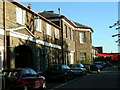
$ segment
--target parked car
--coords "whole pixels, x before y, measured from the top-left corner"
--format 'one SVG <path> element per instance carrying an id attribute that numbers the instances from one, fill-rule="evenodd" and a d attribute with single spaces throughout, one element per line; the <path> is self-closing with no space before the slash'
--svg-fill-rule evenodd
<path id="1" fill-rule="evenodd" d="M 11 88 L 11 90 L 14 90 L 14 88 L 17 88 L 21 90 L 25 90 L 37 88 L 46 88 L 46 80 L 44 76 L 39 76 L 36 72 L 36 71 L 30 68 L 21 68 L 17 69 L 6 69 L 2 71 L 3 81 L 5 84 L 6 85 L 2 85 L 8 87 L 6 88 Z M 3 88 L 5 88 L 4 86 Z"/>
<path id="2" fill-rule="evenodd" d="M 82 76 L 86 75 L 87 71 L 83 64 L 71 64 L 70 67 L 74 74 L 75 75 L 82 75 Z"/>
<path id="3" fill-rule="evenodd" d="M 90 72 L 95 71 L 99 73 L 100 72 L 100 68 L 94 64 L 90 64 Z"/>
<path id="4" fill-rule="evenodd" d="M 90 71 L 90 64 L 83 64 L 86 69 L 87 73 L 91 72 Z"/>
<path id="5" fill-rule="evenodd" d="M 53 65 L 55 66 L 50 66 L 45 72 L 46 81 L 47 80 L 53 80 L 51 81 L 61 80 L 65 82 L 68 82 L 66 81 L 72 78 L 73 78 L 73 75 L 72 71 L 69 66 L 65 65 Z"/>
<path id="6" fill-rule="evenodd" d="M 106 64 L 102 62 L 95 62 L 94 64 L 98 66 L 100 69 L 101 70 L 103 70 L 106 66 Z"/>

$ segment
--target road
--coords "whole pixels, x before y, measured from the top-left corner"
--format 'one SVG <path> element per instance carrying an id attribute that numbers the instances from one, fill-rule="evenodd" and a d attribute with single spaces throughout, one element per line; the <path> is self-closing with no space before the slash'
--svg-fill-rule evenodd
<path id="1" fill-rule="evenodd" d="M 120 70 L 119 72 L 117 67 L 107 67 L 107 68 L 99 73 L 94 73 L 96 72 L 88 74 L 85 76 L 81 77 L 77 77 L 74 79 L 73 79 L 66 83 L 62 83 L 58 82 L 48 83 L 47 86 L 48 89 L 52 89 L 53 90 L 59 88 L 67 88 L 65 89 L 70 88 L 74 88 L 72 89 L 81 88 L 111 88 L 115 89 L 116 88 L 120 88 Z"/>

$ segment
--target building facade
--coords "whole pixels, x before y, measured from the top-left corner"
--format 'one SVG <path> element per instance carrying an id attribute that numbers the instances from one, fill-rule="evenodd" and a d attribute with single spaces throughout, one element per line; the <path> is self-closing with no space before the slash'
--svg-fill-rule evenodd
<path id="1" fill-rule="evenodd" d="M 76 63 L 91 63 L 93 60 L 92 52 L 93 54 L 92 49 L 92 32 L 93 32 L 92 28 L 89 27 L 76 22 L 72 22 L 76 25 L 75 31 L 74 29 L 74 34 L 75 48 L 75 57 Z"/>
<path id="2" fill-rule="evenodd" d="M 4 2 L 0 2 L 0 12 L 2 12 L 2 14 L 0 14 L 0 21 L 1 19 L 0 26 L 0 37 L 1 35 L 0 42 L 0 48 L 1 54 L 0 52 L 1 58 L 1 63 L 5 64 L 5 66 L 3 67 L 9 68 L 13 68 L 30 67 L 36 70 L 37 71 L 44 71 L 49 65 L 58 64 L 61 62 L 61 56 L 60 58 L 59 54 L 61 51 L 60 35 L 61 31 L 60 32 L 60 27 L 50 21 L 38 14 L 34 12 L 29 8 L 26 7 L 15 1 L 13 2 L 5 2 L 5 6 L 4 7 Z M 4 48 L 4 38 L 3 38 L 5 34 L 4 31 L 6 31 L 6 50 L 7 59 L 5 60 L 3 60 L 4 54 L 3 56 Z M 3 23 L 5 18 L 6 21 L 5 26 Z M 4 10 L 6 10 L 5 15 L 4 17 Z M 3 29 L 6 28 L 6 30 Z"/>
<path id="3" fill-rule="evenodd" d="M 45 11 L 38 13 L 51 21 L 57 25 L 59 25 L 61 28 L 61 40 L 62 46 L 61 44 L 62 52 L 62 63 L 65 64 L 73 64 L 74 63 L 75 55 L 74 57 L 75 53 L 75 41 L 73 39 L 74 35 L 73 31 L 74 31 L 75 26 L 69 19 L 62 15 L 54 13 L 54 11 Z"/>
<path id="4" fill-rule="evenodd" d="M 58 14 L 56 14 L 52 11 L 46 11 L 39 13 L 35 13 L 35 12 L 31 10 L 30 6 L 26 7 L 19 3 L 15 1 L 13 2 L 5 2 L 1 1 L 0 4 L 0 13 L 1 11 L 0 18 L 0 69 L 7 68 L 17 68 L 30 67 L 34 69 L 39 72 L 40 71 L 45 71 L 49 66 L 59 64 L 65 64 L 67 65 L 77 63 L 82 63 L 85 61 L 92 61 L 92 32 L 93 32 L 92 28 L 80 24 L 72 21 L 70 20 L 66 17 L 62 15 Z"/>
<path id="5" fill-rule="evenodd" d="M 93 32 L 92 28 L 88 27 L 89 26 L 82 25 L 76 22 L 74 22 L 70 20 L 66 17 L 62 15 L 54 13 L 54 11 L 44 11 L 40 13 L 39 14 L 41 15 L 58 25 L 61 26 L 62 30 L 62 34 L 61 37 L 62 35 L 61 41 L 63 38 L 63 45 L 61 46 L 63 51 L 63 59 L 65 63 L 66 64 L 81 63 L 84 61 L 88 61 L 88 62 L 93 60 L 92 55 L 92 32 Z"/>

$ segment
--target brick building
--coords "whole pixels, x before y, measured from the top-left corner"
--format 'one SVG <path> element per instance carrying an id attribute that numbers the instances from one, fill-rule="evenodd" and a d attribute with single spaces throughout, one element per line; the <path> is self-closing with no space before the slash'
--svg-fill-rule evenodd
<path id="1" fill-rule="evenodd" d="M 65 64 L 81 63 L 83 62 L 81 61 L 89 60 L 87 61 L 92 61 L 93 57 L 92 59 L 92 35 L 93 29 L 89 27 L 70 20 L 66 17 L 62 15 L 54 13 L 54 11 L 45 11 L 38 13 L 48 19 L 54 23 L 58 25 L 63 29 L 61 29 L 62 34 L 61 37 L 62 35 L 61 41 L 63 38 L 63 48 L 61 45 L 63 52 L 63 59 Z"/>
<path id="2" fill-rule="evenodd" d="M 26 7 L 15 1 L 13 2 L 8 2 L 4 3 L 7 4 L 4 6 L 3 2 L 0 2 L 0 13 L 1 11 L 0 18 L 0 51 L 1 57 L 0 61 L 1 63 L 4 61 L 4 67 L 7 68 L 12 68 L 29 67 L 33 68 L 38 71 L 43 71 L 50 65 L 55 64 L 59 64 L 61 59 L 61 55 L 58 54 L 61 52 L 61 45 L 59 37 L 60 37 L 60 27 L 50 21 L 49 20 L 34 12 L 29 8 Z M 7 52 L 6 50 L 7 58 L 8 59 L 4 60 L 3 59 L 4 45 L 4 32 L 5 30 L 7 34 L 6 37 L 6 46 Z M 4 25 L 3 23 L 5 18 L 6 22 Z M 6 10 L 5 14 L 4 11 L 4 10 Z M 6 28 L 6 30 L 3 29 Z"/>
<path id="3" fill-rule="evenodd" d="M 73 64 L 74 63 L 75 55 L 74 57 L 75 53 L 75 42 L 73 38 L 74 36 L 74 31 L 75 25 L 66 17 L 62 15 L 54 13 L 54 11 L 45 11 L 38 13 L 51 21 L 57 25 L 59 25 L 61 28 L 61 37 L 62 47 L 61 45 L 62 49 L 62 56 L 63 64 Z"/>
<path id="4" fill-rule="evenodd" d="M 75 48 L 75 57 L 76 63 L 87 63 L 92 62 L 93 59 L 92 52 L 93 54 L 92 49 L 92 35 L 93 29 L 92 28 L 81 24 L 76 22 L 72 22 L 76 25 L 75 31 L 74 29 L 74 34 Z"/>
<path id="5" fill-rule="evenodd" d="M 78 62 L 80 63 L 85 60 L 93 61 L 92 60 L 92 34 L 93 30 L 89 27 L 72 21 L 70 20 L 65 16 L 58 14 L 56 14 L 52 11 L 45 11 L 38 14 L 31 10 L 30 6 L 26 7 L 19 3 L 15 1 L 13 2 L 8 2 L 2 3 L 4 2 L 0 1 L 0 13 L 1 11 L 0 18 L 0 68 L 1 70 L 4 65 L 4 68 L 15 68 L 26 67 L 30 67 L 36 70 L 37 71 L 44 71 L 48 67 L 51 65 L 60 64 L 73 64 Z M 6 58 L 3 57 L 6 55 Z M 6 47 L 5 48 L 5 43 L 6 45 Z M 6 39 L 6 43 L 5 42 Z"/>

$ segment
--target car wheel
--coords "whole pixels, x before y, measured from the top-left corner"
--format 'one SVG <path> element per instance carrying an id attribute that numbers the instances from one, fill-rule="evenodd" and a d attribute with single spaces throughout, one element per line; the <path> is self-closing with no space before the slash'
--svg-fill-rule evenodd
<path id="1" fill-rule="evenodd" d="M 97 73 L 100 73 L 100 69 L 99 70 L 98 68 Z"/>
<path id="2" fill-rule="evenodd" d="M 25 85 L 22 90 L 28 90 L 28 86 L 26 85 Z"/>
<path id="3" fill-rule="evenodd" d="M 46 82 L 44 82 L 41 87 L 42 88 L 44 88 L 42 89 L 46 88 Z"/>

